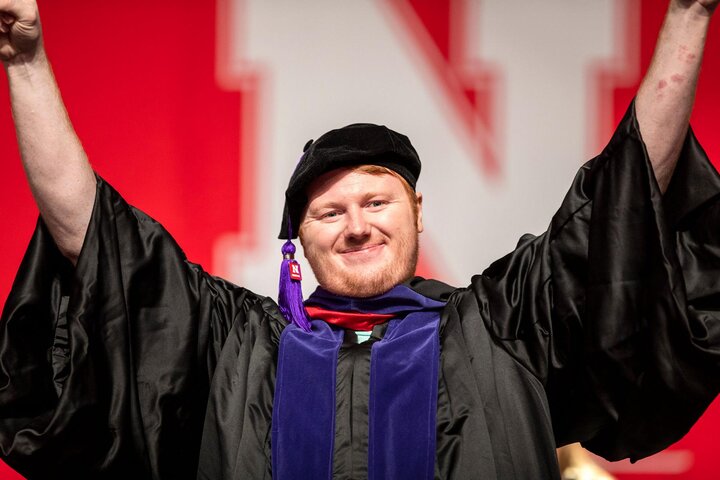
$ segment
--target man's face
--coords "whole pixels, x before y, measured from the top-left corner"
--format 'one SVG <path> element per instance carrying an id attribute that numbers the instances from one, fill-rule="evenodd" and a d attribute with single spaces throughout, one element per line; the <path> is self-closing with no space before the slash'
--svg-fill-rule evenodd
<path id="1" fill-rule="evenodd" d="M 353 169 L 336 169 L 321 176 L 308 187 L 308 205 L 298 233 L 306 256 L 318 281 L 322 287 L 336 294 L 355 297 L 368 297 L 383 293 L 414 275 L 418 256 L 418 235 L 422 230 L 421 194 L 417 194 L 417 200 L 411 199 L 401 179 L 389 173 L 372 174 Z M 417 210 L 413 206 L 413 201 L 417 201 Z"/>

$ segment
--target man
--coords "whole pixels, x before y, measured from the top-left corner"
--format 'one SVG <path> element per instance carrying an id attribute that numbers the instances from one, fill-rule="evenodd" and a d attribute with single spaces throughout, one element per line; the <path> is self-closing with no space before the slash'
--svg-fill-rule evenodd
<path id="1" fill-rule="evenodd" d="M 211 276 L 189 261 L 161 226 L 131 206 L 92 171 L 67 117 L 44 52 L 36 4 L 29 0 L 0 0 L 0 51 L 10 83 L 12 106 L 23 163 L 42 218 L 3 313 L 0 345 L 0 450 L 10 464 L 31 478 L 347 478 L 558 478 L 554 446 L 580 440 L 608 458 L 639 458 L 664 448 L 687 430 L 718 392 L 718 279 L 716 275 L 720 181 L 687 129 L 707 26 L 719 0 L 672 0 L 653 61 L 632 107 L 604 153 L 582 169 L 545 235 L 523 238 L 515 251 L 497 262 L 463 289 L 413 277 L 418 235 L 422 230 L 422 197 L 414 191 L 421 165 L 409 139 L 384 127 L 362 124 L 331 131 L 309 144 L 288 186 L 281 238 L 299 236 L 321 288 L 302 306 L 292 243 L 283 246 L 282 286 L 278 303 Z M 367 341 L 356 343 L 357 332 L 371 332 Z"/>

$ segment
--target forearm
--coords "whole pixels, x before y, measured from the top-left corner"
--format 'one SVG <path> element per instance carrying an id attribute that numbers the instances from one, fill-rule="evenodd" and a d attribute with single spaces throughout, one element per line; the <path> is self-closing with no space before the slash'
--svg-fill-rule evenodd
<path id="1" fill-rule="evenodd" d="M 653 168 L 661 190 L 665 191 L 670 181 L 688 129 L 710 17 L 710 12 L 702 5 L 681 0 L 672 0 L 659 36 L 654 56 L 649 69 L 638 91 L 636 102 L 636 112 L 640 130 L 643 136 Z"/>
<path id="2" fill-rule="evenodd" d="M 79 254 L 92 210 L 96 184 L 94 175 L 81 144 L 69 120 L 50 66 L 41 48 L 32 59 L 17 59 L 5 65 L 9 83 L 12 109 L 21 156 L 28 180 L 41 214 L 61 252 L 74 262 Z"/>

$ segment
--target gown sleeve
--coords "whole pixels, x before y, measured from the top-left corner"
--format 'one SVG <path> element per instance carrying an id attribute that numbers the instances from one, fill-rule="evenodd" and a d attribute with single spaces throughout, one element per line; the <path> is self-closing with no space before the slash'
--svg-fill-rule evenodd
<path id="1" fill-rule="evenodd" d="M 77 266 L 73 268 L 58 251 L 46 227 L 40 220 L 5 306 L 0 323 L 0 455 L 11 466 L 29 478 L 158 479 L 194 478 L 211 375 L 228 331 L 260 297 L 207 274 L 198 266 L 188 262 L 174 240 L 157 222 L 130 206 L 100 177 L 92 217 Z"/>
<path id="2" fill-rule="evenodd" d="M 483 318 L 494 339 L 546 386 L 557 445 L 578 441 L 607 459 L 641 458 L 661 450 L 682 437 L 710 404 L 720 389 L 720 178 L 690 131 L 669 188 L 663 196 L 659 189 L 631 106 L 608 146 L 601 154 L 581 168 L 548 230 L 540 236 L 525 235 L 512 253 L 492 264 L 484 273 L 473 278 L 471 288 L 487 311 Z"/>

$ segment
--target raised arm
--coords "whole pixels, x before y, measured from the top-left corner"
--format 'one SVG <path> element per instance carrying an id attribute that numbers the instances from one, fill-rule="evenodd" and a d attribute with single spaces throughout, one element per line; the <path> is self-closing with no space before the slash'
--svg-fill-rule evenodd
<path id="1" fill-rule="evenodd" d="M 671 0 L 650 67 L 638 91 L 636 102 L 636 110 L 637 118 L 657 180 L 662 191 L 666 190 L 673 172 L 686 135 L 693 105 L 705 41 L 711 16 L 720 0 Z"/>
<path id="2" fill-rule="evenodd" d="M 61 252 L 74 263 L 79 255 L 92 211 L 96 183 L 94 175 L 81 144 L 70 122 L 43 47 L 41 27 L 37 6 L 35 0 L 0 0 L 0 55 L 9 81 L 12 110 L 23 165 L 33 194 L 41 214 Z"/>

